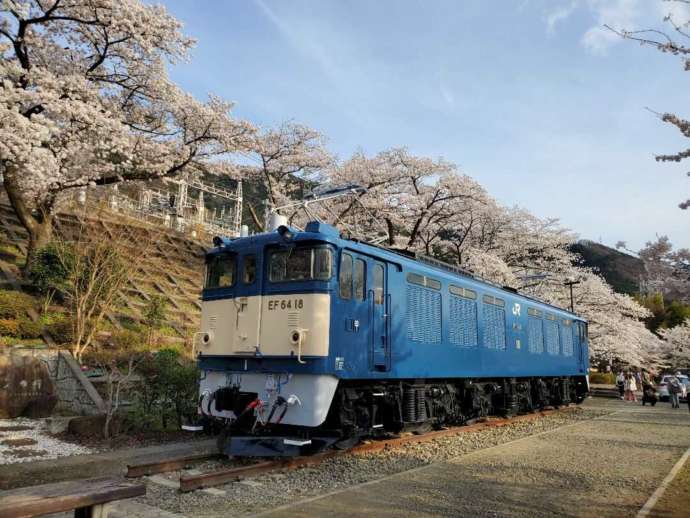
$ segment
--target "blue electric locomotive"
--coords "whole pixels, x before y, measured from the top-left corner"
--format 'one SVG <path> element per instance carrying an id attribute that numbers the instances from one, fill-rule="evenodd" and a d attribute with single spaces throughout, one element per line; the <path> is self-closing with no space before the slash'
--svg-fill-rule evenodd
<path id="1" fill-rule="evenodd" d="M 292 455 L 313 452 L 332 444 L 343 447 L 364 437 L 408 429 L 462 423 L 487 414 L 514 414 L 548 406 L 583 401 L 588 389 L 587 323 L 575 314 L 487 282 L 450 265 L 429 258 L 415 256 L 342 237 L 336 228 L 316 221 L 298 232 L 282 225 L 277 231 L 231 240 L 214 238 L 215 247 L 207 255 L 206 281 L 202 297 L 202 328 L 196 344 L 201 371 L 199 412 L 220 425 L 219 446 L 226 453 L 236 455 Z"/>

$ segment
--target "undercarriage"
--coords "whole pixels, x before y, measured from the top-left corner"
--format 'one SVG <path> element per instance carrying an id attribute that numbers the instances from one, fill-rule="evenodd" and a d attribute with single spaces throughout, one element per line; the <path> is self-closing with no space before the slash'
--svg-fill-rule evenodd
<path id="1" fill-rule="evenodd" d="M 585 377 L 538 377 L 532 378 L 513 378 L 442 380 L 414 380 L 374 382 L 368 380 L 356 381 L 341 381 L 335 394 L 325 422 L 319 427 L 304 427 L 281 424 L 282 417 L 288 409 L 288 402 L 278 400 L 268 412 L 268 419 L 260 419 L 256 410 L 260 401 L 256 393 L 242 392 L 238 388 L 226 387 L 219 390 L 212 397 L 217 410 L 231 411 L 236 417 L 232 419 L 215 420 L 215 425 L 219 428 L 218 445 L 220 452 L 234 456 L 291 456 L 312 454 L 331 447 L 347 449 L 365 438 L 382 437 L 403 432 L 421 432 L 450 426 L 467 424 L 482 417 L 496 415 L 508 417 L 531 412 L 548 407 L 556 407 L 573 403 L 581 403 L 586 396 L 588 389 Z"/>

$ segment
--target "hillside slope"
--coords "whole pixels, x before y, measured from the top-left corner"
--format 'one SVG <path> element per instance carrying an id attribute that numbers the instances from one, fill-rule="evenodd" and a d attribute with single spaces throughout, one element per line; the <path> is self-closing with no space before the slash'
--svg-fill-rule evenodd
<path id="1" fill-rule="evenodd" d="M 142 241 L 151 241 L 153 248 L 148 257 L 132 257 L 137 263 L 137 279 L 131 279 L 125 288 L 122 299 L 124 303 L 107 315 L 107 320 L 116 329 L 127 328 L 142 321 L 143 313 L 149 300 L 155 295 L 164 297 L 167 301 L 165 325 L 170 331 L 170 338 L 182 342 L 189 342 L 191 335 L 198 330 L 201 307 L 199 297 L 203 280 L 205 250 L 202 244 L 172 230 L 144 225 L 114 213 L 109 219 L 89 219 L 88 224 L 94 226 L 96 231 L 107 237 L 115 226 L 124 225 L 131 232 L 141 237 Z M 20 268 L 25 262 L 27 235 L 4 196 L 0 195 L 0 289 L 15 289 L 21 278 Z M 58 226 L 70 227 L 77 224 L 77 219 L 73 214 L 63 213 L 58 218 Z"/>
<path id="2" fill-rule="evenodd" d="M 642 261 L 638 258 L 593 241 L 582 240 L 572 246 L 571 250 L 581 256 L 584 262 L 584 266 L 595 268 L 617 292 L 633 295 L 639 292 L 639 284 L 640 278 L 644 273 L 644 266 Z"/>

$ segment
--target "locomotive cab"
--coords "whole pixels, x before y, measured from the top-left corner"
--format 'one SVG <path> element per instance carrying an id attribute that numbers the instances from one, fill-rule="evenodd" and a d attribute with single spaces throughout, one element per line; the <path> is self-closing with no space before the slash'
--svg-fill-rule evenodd
<path id="1" fill-rule="evenodd" d="M 331 294 L 335 277 L 336 246 L 328 240 L 330 235 L 324 225 L 316 224 L 297 234 L 291 231 L 273 232 L 232 240 L 216 240 L 217 246 L 207 253 L 205 283 L 202 295 L 201 329 L 195 344 L 203 374 L 200 383 L 200 412 L 206 416 L 223 422 L 234 429 L 256 428 L 253 422 L 245 428 L 241 417 L 255 417 L 262 425 L 258 429 L 280 426 L 316 427 L 324 422 L 338 383 L 337 378 L 324 372 L 330 346 Z M 228 453 L 239 454 L 246 448 L 238 438 L 226 448 Z"/>
<path id="2" fill-rule="evenodd" d="M 262 249 L 245 251 L 239 246 L 235 249 L 215 251 L 207 256 L 207 270 L 202 311 L 202 330 L 198 352 L 206 356 L 291 357 L 302 363 L 305 357 L 327 357 L 329 347 L 330 283 L 333 276 L 333 248 L 326 243 L 310 242 L 311 243 L 269 244 Z"/>

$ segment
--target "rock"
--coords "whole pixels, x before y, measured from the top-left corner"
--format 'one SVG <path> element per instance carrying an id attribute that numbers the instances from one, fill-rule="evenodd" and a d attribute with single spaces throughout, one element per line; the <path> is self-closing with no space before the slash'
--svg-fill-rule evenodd
<path id="1" fill-rule="evenodd" d="M 13 418 L 24 416 L 33 418 L 49 416 L 57 402 L 56 389 L 45 364 L 36 358 L 29 356 L 14 354 L 10 351 L 0 354 L 0 418 Z"/>
<path id="2" fill-rule="evenodd" d="M 259 482 L 249 479 L 244 479 L 237 482 L 240 484 L 245 485 L 251 487 L 259 487 L 263 486 L 263 484 Z"/>
<path id="3" fill-rule="evenodd" d="M 50 434 L 56 434 L 64 432 L 68 430 L 70 421 L 74 419 L 74 417 L 51 417 L 46 420 L 46 425 L 47 429 Z"/>
<path id="4" fill-rule="evenodd" d="M 101 415 L 96 415 L 94 416 L 81 416 L 73 418 L 69 421 L 67 431 L 72 434 L 84 437 L 102 436 L 105 422 L 105 416 Z M 118 417 L 113 417 L 110 426 L 111 435 L 117 435 L 120 431 L 122 427 L 122 422 Z"/>

